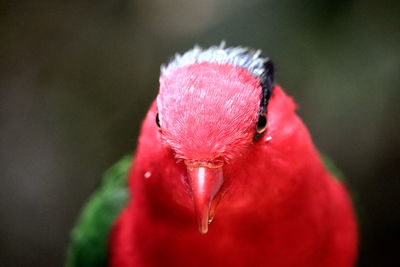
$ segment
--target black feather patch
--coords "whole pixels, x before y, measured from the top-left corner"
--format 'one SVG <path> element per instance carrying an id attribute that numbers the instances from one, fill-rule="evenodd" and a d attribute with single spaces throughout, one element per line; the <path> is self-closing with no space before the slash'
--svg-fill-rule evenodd
<path id="1" fill-rule="evenodd" d="M 271 97 L 274 85 L 274 80 L 275 70 L 273 62 L 269 60 L 264 63 L 264 70 L 260 77 L 260 84 L 262 88 L 262 96 L 260 104 L 260 114 L 266 113 L 267 111 L 267 107 L 270 97 Z"/>

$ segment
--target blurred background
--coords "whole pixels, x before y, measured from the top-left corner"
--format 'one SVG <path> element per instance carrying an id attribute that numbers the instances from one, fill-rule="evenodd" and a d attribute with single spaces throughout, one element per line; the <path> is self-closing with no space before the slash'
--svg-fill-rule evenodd
<path id="1" fill-rule="evenodd" d="M 399 266 L 398 250 L 400 226 L 400 178 L 398 166 L 400 162 L 400 1 L 302 0 L 203 0 L 199 1 L 177 0 L 147 0 L 55 1 L 1 1 L 0 7 L 0 266 L 61 266 L 70 230 L 84 202 L 95 188 L 103 171 L 123 155 L 135 149 L 140 123 L 158 89 L 159 66 L 177 51 L 183 52 L 196 44 L 207 46 L 226 40 L 228 45 L 243 45 L 261 49 L 274 60 L 277 67 L 277 80 L 299 104 L 299 112 L 310 130 L 317 146 L 331 156 L 347 177 L 360 211 L 361 245 L 358 266 Z"/>

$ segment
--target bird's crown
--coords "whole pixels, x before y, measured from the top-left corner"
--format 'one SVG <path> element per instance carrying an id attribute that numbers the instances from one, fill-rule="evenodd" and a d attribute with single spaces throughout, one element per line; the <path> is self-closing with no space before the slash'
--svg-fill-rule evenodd
<path id="1" fill-rule="evenodd" d="M 260 105 L 260 113 L 265 112 L 270 97 L 272 93 L 274 78 L 274 66 L 269 57 L 264 56 L 260 49 L 256 50 L 251 48 L 238 46 L 234 47 L 226 47 L 225 41 L 222 41 L 219 46 L 214 46 L 204 49 L 197 45 L 196 45 L 191 49 L 182 54 L 176 53 L 167 64 L 161 65 L 161 75 L 167 75 L 174 69 L 194 64 L 199 64 L 205 62 L 223 64 L 228 64 L 248 70 L 251 75 L 259 79 L 262 90 L 262 97 Z"/>
<path id="2" fill-rule="evenodd" d="M 212 46 L 206 49 L 203 49 L 198 45 L 182 54 L 176 53 L 168 63 L 161 66 L 161 75 L 168 74 L 173 69 L 180 67 L 204 62 L 224 64 L 224 63 L 247 69 L 252 75 L 258 78 L 262 77 L 265 71 L 264 64 L 270 60 L 269 58 L 263 56 L 261 50 L 255 50 L 245 47 L 225 47 L 225 43 L 223 40 L 219 46 Z"/>

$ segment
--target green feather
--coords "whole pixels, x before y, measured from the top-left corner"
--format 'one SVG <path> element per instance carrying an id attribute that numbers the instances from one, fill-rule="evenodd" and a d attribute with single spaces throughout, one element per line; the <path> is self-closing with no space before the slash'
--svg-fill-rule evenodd
<path id="1" fill-rule="evenodd" d="M 127 174 L 132 160 L 132 156 L 125 156 L 108 170 L 104 175 L 100 187 L 93 194 L 85 206 L 74 228 L 71 233 L 71 240 L 68 249 L 65 263 L 65 267 L 82 267 L 80 266 L 90 267 L 107 266 L 107 249 L 108 235 L 114 221 L 125 205 L 129 196 L 127 185 Z"/>
<path id="2" fill-rule="evenodd" d="M 345 186 L 349 193 L 352 204 L 355 212 L 356 220 L 359 221 L 360 215 L 362 211 L 362 210 L 359 203 L 357 194 L 352 190 L 351 189 L 343 173 L 339 170 L 331 159 L 325 154 L 324 153 L 320 153 L 320 155 L 323 161 L 325 166 L 331 174 L 333 174 L 336 179 L 341 182 Z"/>
<path id="3" fill-rule="evenodd" d="M 322 153 L 320 153 L 320 155 L 323 161 L 325 166 L 331 174 L 333 174 L 337 180 L 342 181 L 340 182 L 345 183 L 346 180 L 345 177 L 341 171 L 337 168 L 335 164 L 326 154 Z"/>

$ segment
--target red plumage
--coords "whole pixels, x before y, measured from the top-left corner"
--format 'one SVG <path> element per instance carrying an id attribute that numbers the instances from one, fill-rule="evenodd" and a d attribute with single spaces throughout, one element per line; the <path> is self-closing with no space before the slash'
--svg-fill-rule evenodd
<path id="1" fill-rule="evenodd" d="M 254 126 L 257 121 L 261 88 L 258 80 L 245 69 L 228 64 L 202 63 L 180 67 L 160 78 L 160 95 L 150 109 L 143 123 L 135 159 L 129 177 L 131 200 L 118 219 L 112 231 L 110 242 L 110 266 L 289 266 L 306 267 L 319 266 L 352 267 L 355 260 L 357 241 L 356 226 L 350 200 L 344 187 L 326 170 L 305 126 L 295 113 L 295 103 L 276 85 L 268 106 L 268 119 L 267 130 L 261 138 L 254 142 Z M 223 169 L 224 183 L 218 198 L 223 196 L 214 219 L 207 234 L 203 235 L 196 231 L 196 217 L 193 211 L 193 200 L 184 160 L 208 162 L 224 161 Z M 155 125 L 156 112 L 160 114 L 161 130 Z"/>

